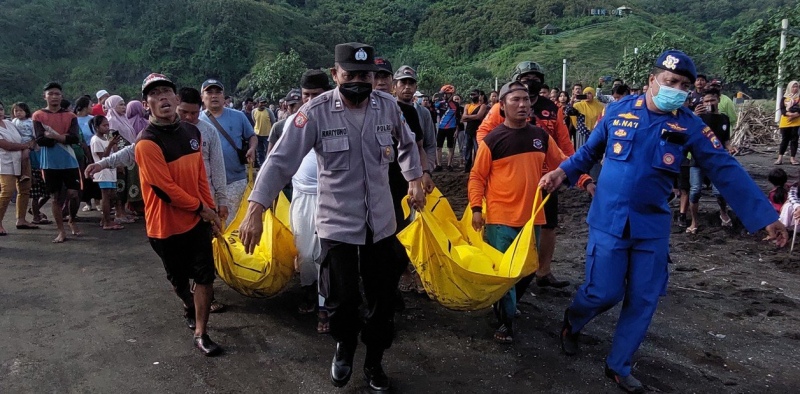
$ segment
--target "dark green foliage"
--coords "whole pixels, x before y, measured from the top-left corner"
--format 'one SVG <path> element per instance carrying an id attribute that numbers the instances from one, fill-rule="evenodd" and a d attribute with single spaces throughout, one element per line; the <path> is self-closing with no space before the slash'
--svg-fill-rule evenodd
<path id="1" fill-rule="evenodd" d="M 462 91 L 476 86 L 490 91 L 496 78 L 505 83 L 516 61 L 537 60 L 545 67 L 549 85 L 560 86 L 562 58 L 569 61 L 568 81 L 594 82 L 598 76 L 615 74 L 616 65 L 622 74 L 638 80 L 645 55 L 620 59 L 636 47 L 650 50 L 660 46 L 649 39 L 658 32 L 672 45 L 687 45 L 705 73 L 719 75 L 760 88 L 776 84 L 774 59 L 777 49 L 777 15 L 769 14 L 769 7 L 792 7 L 793 25 L 800 29 L 796 0 L 720 0 L 714 3 L 685 0 L 608 0 L 600 2 L 589 0 L 138 0 L 119 1 L 79 0 L 4 0 L 0 6 L 0 99 L 6 102 L 26 100 L 36 107 L 42 104 L 40 87 L 49 80 L 62 81 L 69 99 L 104 88 L 128 98 L 137 97 L 142 79 L 150 72 L 165 72 L 180 86 L 199 86 L 204 79 L 215 76 L 224 82 L 229 92 L 240 96 L 260 93 L 279 98 L 305 68 L 327 68 L 332 65 L 334 44 L 356 40 L 374 45 L 379 55 L 389 58 L 396 67 L 406 63 L 419 68 L 420 88 L 429 92 L 448 82 Z M 625 18 L 588 16 L 591 8 L 604 7 L 610 11 L 623 4 L 634 9 L 634 16 Z M 549 22 L 562 30 L 555 36 L 541 36 L 541 28 Z M 787 61 L 800 55 L 796 37 L 791 40 Z M 795 79 L 800 71 L 794 62 L 787 65 L 787 76 Z M 279 68 L 276 62 L 290 62 Z"/>

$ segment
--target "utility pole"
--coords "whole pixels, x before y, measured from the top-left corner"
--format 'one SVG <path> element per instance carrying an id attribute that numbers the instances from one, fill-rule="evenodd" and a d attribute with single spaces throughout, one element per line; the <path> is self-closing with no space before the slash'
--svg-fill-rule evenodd
<path id="1" fill-rule="evenodd" d="M 563 59 L 562 72 L 562 86 L 561 90 L 563 91 L 566 90 L 567 67 L 567 59 Z"/>
<path id="2" fill-rule="evenodd" d="M 783 69 L 780 60 L 778 62 L 778 81 L 776 101 L 775 121 L 777 124 L 780 120 L 781 113 L 780 112 L 780 104 L 783 97 Z M 788 19 L 783 19 L 781 23 L 780 50 L 780 56 L 785 52 L 786 44 L 786 38 L 789 25 L 788 24 Z"/>

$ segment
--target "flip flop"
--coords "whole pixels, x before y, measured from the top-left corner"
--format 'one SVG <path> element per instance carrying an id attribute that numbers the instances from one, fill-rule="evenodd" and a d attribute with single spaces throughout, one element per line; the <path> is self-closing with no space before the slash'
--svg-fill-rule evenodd
<path id="1" fill-rule="evenodd" d="M 38 221 L 33 221 L 30 223 L 37 225 L 43 225 L 52 224 L 53 222 L 47 219 L 41 219 Z"/>
<path id="2" fill-rule="evenodd" d="M 103 230 L 109 230 L 111 231 L 116 230 L 120 230 L 124 229 L 124 226 L 117 224 L 114 225 L 109 227 L 103 227 Z"/>
<path id="3" fill-rule="evenodd" d="M 27 224 L 23 224 L 21 225 L 16 225 L 16 229 L 25 230 L 32 230 L 39 229 L 40 227 L 35 225 Z"/>
<path id="4" fill-rule="evenodd" d="M 721 222 L 721 226 L 724 227 L 732 227 L 732 219 L 729 217 L 727 221 L 723 220 L 722 217 L 722 216 L 720 216 Z"/>
<path id="5" fill-rule="evenodd" d="M 1 233 L 0 231 L 0 236 L 7 236 L 8 234 L 7 232 L 3 231 Z"/>

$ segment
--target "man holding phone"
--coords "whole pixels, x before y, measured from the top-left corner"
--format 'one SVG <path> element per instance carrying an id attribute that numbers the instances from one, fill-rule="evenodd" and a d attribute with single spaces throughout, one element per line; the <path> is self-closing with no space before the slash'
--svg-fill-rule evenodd
<path id="1" fill-rule="evenodd" d="M 728 116 L 719 112 L 720 91 L 716 89 L 706 89 L 702 97 L 702 102 L 695 107 L 694 113 L 701 118 L 701 119 L 716 136 L 720 143 L 729 153 L 733 154 L 737 151 L 735 147 L 730 146 L 731 130 L 730 120 Z M 690 170 L 690 189 L 689 196 L 691 220 L 691 224 L 685 231 L 690 234 L 695 234 L 697 230 L 699 207 L 699 203 L 703 181 L 705 177 L 703 172 L 696 163 L 692 163 Z M 720 194 L 716 186 L 712 184 L 712 193 L 716 198 L 720 208 L 720 218 L 722 227 L 728 227 L 732 226 L 732 221 L 727 212 L 727 202 Z"/>

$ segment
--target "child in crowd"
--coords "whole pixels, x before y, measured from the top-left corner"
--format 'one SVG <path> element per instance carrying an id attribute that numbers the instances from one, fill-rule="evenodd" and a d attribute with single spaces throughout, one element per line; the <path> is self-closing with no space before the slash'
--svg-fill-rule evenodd
<path id="1" fill-rule="evenodd" d="M 31 189 L 31 208 L 29 212 L 33 215 L 33 224 L 52 224 L 45 214 L 41 213 L 40 209 L 49 199 L 49 193 L 47 193 L 43 177 L 40 168 L 38 146 L 31 150 L 25 150 L 23 153 L 22 166 L 23 176 L 30 176 L 32 180 Z M 28 136 L 33 136 L 33 122 L 31 118 L 32 113 L 28 105 L 22 102 L 17 102 L 12 107 L 13 123 L 19 131 L 23 141 L 27 141 Z"/>
<path id="2" fill-rule="evenodd" d="M 115 198 L 117 186 L 117 182 L 116 171 L 112 169 L 104 169 L 93 175 L 94 182 L 98 184 L 102 195 L 102 209 L 103 217 L 101 221 L 101 225 L 104 230 L 119 230 L 125 227 L 115 222 L 111 216 L 111 201 Z M 103 116 L 97 116 L 88 121 L 93 133 L 90 144 L 92 156 L 95 162 L 109 156 L 114 150 L 120 138 L 119 133 L 110 138 L 110 130 L 108 120 Z"/>
<path id="3" fill-rule="evenodd" d="M 33 124 L 31 119 L 31 112 L 28 106 L 24 103 L 15 103 L 12 107 L 12 112 L 13 118 L 12 122 L 17 128 L 20 134 L 23 144 L 27 144 L 34 139 L 33 130 Z M 21 173 L 20 182 L 30 179 L 31 173 L 30 149 L 26 149 L 21 152 L 22 156 L 21 167 Z"/>
<path id="4" fill-rule="evenodd" d="M 786 201 L 781 208 L 780 217 L 780 221 L 789 229 L 794 229 L 794 226 L 800 224 L 800 196 L 798 196 L 798 190 L 800 187 L 800 179 L 790 187 Z"/>
<path id="5" fill-rule="evenodd" d="M 788 195 L 788 191 L 786 185 L 788 178 L 786 172 L 782 169 L 777 168 L 771 171 L 768 175 L 768 181 L 775 187 L 768 193 L 768 198 L 776 211 L 780 214 L 783 206 L 786 203 Z"/>

